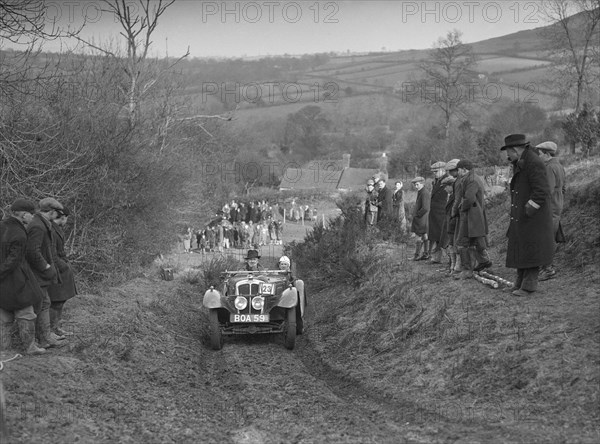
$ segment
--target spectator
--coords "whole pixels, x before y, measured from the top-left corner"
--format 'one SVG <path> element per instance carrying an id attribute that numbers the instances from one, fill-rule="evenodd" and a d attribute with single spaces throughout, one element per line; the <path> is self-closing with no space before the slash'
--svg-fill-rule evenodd
<path id="1" fill-rule="evenodd" d="M 514 287 L 510 290 L 514 296 L 525 297 L 536 291 L 538 283 L 539 267 L 552 264 L 555 249 L 552 210 L 550 200 L 550 187 L 544 162 L 532 150 L 529 142 L 524 134 L 511 134 L 505 138 L 505 144 L 500 150 L 506 150 L 509 159 L 513 165 L 513 176 L 510 183 L 511 197 L 510 222 L 507 234 L 508 238 L 508 246 L 506 256 L 506 268 L 517 268 L 517 276 Z"/>
<path id="2" fill-rule="evenodd" d="M 400 230 L 402 234 L 406 233 L 406 224 L 407 226 L 405 208 L 404 209 L 403 183 L 400 181 L 395 181 L 395 188 L 392 196 L 393 212 L 393 219 L 397 221 L 400 226 Z"/>
<path id="3" fill-rule="evenodd" d="M 377 205 L 378 209 L 377 218 L 377 223 L 391 220 L 392 216 L 393 202 L 393 194 L 390 188 L 386 186 L 386 182 L 384 178 L 380 178 L 378 185 L 379 186 L 377 198 Z"/>
<path id="4" fill-rule="evenodd" d="M 27 354 L 43 354 L 46 350 L 37 346 L 35 342 L 36 316 L 44 296 L 26 258 L 27 236 L 26 225 L 31 222 L 35 208 L 33 203 L 24 199 L 16 199 L 10 208 L 10 216 L 0 222 L 0 350 L 7 350 L 11 348 L 13 323 L 16 319 L 23 350 Z"/>
<path id="5" fill-rule="evenodd" d="M 446 164 L 443 162 L 436 162 L 431 167 L 435 177 L 432 186 L 430 208 L 428 223 L 428 230 L 429 248 L 427 253 L 430 258 L 430 263 L 436 264 L 441 263 L 442 250 L 440 245 L 440 241 L 443 234 L 442 227 L 445 217 L 445 209 L 448 196 L 444 186 L 442 184 L 442 180 L 447 177 L 445 170 Z"/>
<path id="6" fill-rule="evenodd" d="M 376 220 L 377 216 L 378 209 L 377 204 L 377 192 L 374 186 L 374 181 L 370 179 L 367 182 L 366 190 L 367 194 L 365 204 L 365 221 L 368 226 L 373 226 Z"/>
<path id="7" fill-rule="evenodd" d="M 449 258 L 449 266 L 448 275 L 452 275 L 456 273 L 455 269 L 457 256 L 457 251 L 454 244 L 454 233 L 456 229 L 456 218 L 452 218 L 452 209 L 454 202 L 454 183 L 457 179 L 451 175 L 447 175 L 442 181 L 442 183 L 448 196 L 445 209 L 445 219 L 442 228 L 442 235 L 440 239 L 440 247 L 446 251 Z"/>
<path id="8" fill-rule="evenodd" d="M 414 261 L 426 260 L 430 258 L 428 254 L 428 220 L 430 200 L 429 192 L 424 187 L 425 178 L 418 176 L 411 181 L 414 187 L 417 191 L 417 195 L 411 227 L 411 231 L 419 237 L 416 241 L 415 253 L 413 259 Z M 423 256 L 420 255 L 421 248 L 423 245 Z"/>
<path id="9" fill-rule="evenodd" d="M 557 158 L 557 146 L 554 142 L 548 141 L 536 146 L 540 157 L 546 164 L 547 173 L 550 189 L 550 202 L 552 209 L 552 218 L 556 247 L 555 253 L 557 252 L 559 243 L 564 243 L 565 239 L 561 223 L 561 216 L 564 204 L 564 196 L 566 189 L 566 174 L 564 168 Z M 557 270 L 552 262 L 550 265 L 542 266 L 538 279 L 540 281 L 544 281 L 555 277 Z"/>
<path id="10" fill-rule="evenodd" d="M 56 200 L 52 198 L 44 198 L 39 203 L 40 211 L 34 215 L 27 227 L 28 234 L 27 247 L 27 259 L 37 279 L 42 291 L 42 304 L 36 320 L 36 332 L 42 348 L 52 347 L 62 345 L 50 327 L 50 307 L 51 303 L 47 288 L 53 284 L 61 283 L 60 276 L 57 271 L 57 255 L 55 237 L 51 222 L 59 216 L 57 210 L 62 210 L 63 206 Z"/>
<path id="11" fill-rule="evenodd" d="M 70 212 L 65 206 L 62 210 L 57 210 L 58 217 L 51 222 L 55 236 L 54 236 L 57 254 L 57 270 L 60 276 L 61 284 L 53 284 L 48 287 L 48 291 L 51 303 L 50 308 L 50 325 L 51 329 L 57 336 L 62 338 L 74 334 L 70 331 L 65 331 L 60 327 L 60 323 L 65 302 L 77 295 L 74 273 L 68 260 L 65 248 L 65 237 L 63 229 L 67 222 Z"/>
<path id="12" fill-rule="evenodd" d="M 454 278 L 458 279 L 473 278 L 473 271 L 480 271 L 492 265 L 487 252 L 487 242 L 488 226 L 484 200 L 485 186 L 483 179 L 475 174 L 473 164 L 468 160 L 461 160 L 457 165 L 459 174 L 462 178 L 461 185 L 462 189 L 461 200 L 458 204 L 459 216 L 457 229 L 458 233 L 457 248 L 462 260 L 462 272 Z M 475 268 L 474 263 L 478 264 Z"/>

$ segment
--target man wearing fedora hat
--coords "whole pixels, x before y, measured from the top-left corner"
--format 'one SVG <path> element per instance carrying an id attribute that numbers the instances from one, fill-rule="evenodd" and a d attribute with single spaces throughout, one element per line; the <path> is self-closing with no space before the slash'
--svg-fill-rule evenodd
<path id="1" fill-rule="evenodd" d="M 258 251 L 254 249 L 249 249 L 251 250 L 248 250 L 247 256 L 244 258 L 246 262 L 246 270 L 249 271 L 258 271 L 263 269 L 259 262 L 260 256 Z"/>
<path id="2" fill-rule="evenodd" d="M 507 234 L 508 240 L 508 245 L 506 257 L 506 268 L 517 268 L 517 276 L 512 294 L 520 297 L 527 296 L 537 290 L 539 271 L 540 267 L 551 264 L 554 256 L 554 234 L 552 222 L 552 210 L 550 200 L 550 190 L 545 163 L 532 149 L 524 134 L 511 134 L 505 138 L 505 145 L 500 149 L 507 152 L 508 159 L 513 163 L 513 176 L 510 183 L 511 199 L 510 220 Z"/>
<path id="3" fill-rule="evenodd" d="M 540 158 L 545 162 L 550 189 L 551 196 L 550 200 L 552 209 L 552 214 L 553 228 L 555 236 L 556 248 L 555 252 L 558 251 L 558 244 L 566 242 L 560 220 L 564 204 L 564 194 L 566 190 L 566 176 L 565 169 L 556 156 L 558 147 L 553 141 L 547 141 L 536 146 Z M 539 276 L 540 281 L 551 279 L 556 275 L 556 269 L 553 263 L 549 265 L 541 268 Z"/>

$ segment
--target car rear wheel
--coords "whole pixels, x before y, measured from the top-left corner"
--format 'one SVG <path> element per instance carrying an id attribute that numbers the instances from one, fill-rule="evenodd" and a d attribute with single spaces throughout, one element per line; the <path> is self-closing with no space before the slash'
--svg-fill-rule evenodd
<path id="1" fill-rule="evenodd" d="M 296 318 L 296 306 L 291 308 L 287 309 L 286 327 L 284 331 L 284 344 L 286 348 L 292 350 L 295 346 L 297 329 Z"/>
<path id="2" fill-rule="evenodd" d="M 218 316 L 218 309 L 210 309 L 209 314 L 210 340 L 213 350 L 221 350 L 223 345 L 223 338 L 219 321 Z"/>

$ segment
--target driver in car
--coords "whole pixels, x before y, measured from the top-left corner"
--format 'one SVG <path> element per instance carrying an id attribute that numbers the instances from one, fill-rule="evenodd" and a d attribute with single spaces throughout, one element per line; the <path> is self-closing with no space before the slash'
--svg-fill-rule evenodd
<path id="1" fill-rule="evenodd" d="M 290 258 L 284 255 L 279 260 L 278 266 L 280 270 L 289 272 L 289 280 L 292 285 L 296 288 L 300 296 L 304 296 L 304 283 L 302 279 L 297 279 L 292 275 L 291 268 L 291 263 Z"/>
<path id="2" fill-rule="evenodd" d="M 250 249 L 252 250 L 249 250 L 246 257 L 244 258 L 246 262 L 246 271 L 257 271 L 265 269 L 259 263 L 260 256 L 257 250 Z"/>

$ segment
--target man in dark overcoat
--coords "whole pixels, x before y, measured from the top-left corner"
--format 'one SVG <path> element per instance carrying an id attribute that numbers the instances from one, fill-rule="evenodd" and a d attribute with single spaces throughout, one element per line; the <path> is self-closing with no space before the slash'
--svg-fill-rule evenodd
<path id="1" fill-rule="evenodd" d="M 11 216 L 0 222 L 0 350 L 7 350 L 11 348 L 11 339 L 14 321 L 16 320 L 22 345 L 26 354 L 43 354 L 46 350 L 38 347 L 35 342 L 35 329 L 36 311 L 39 311 L 43 295 L 35 277 L 26 259 L 27 235 L 26 225 L 32 220 L 35 207 L 33 203 L 24 199 L 17 199 L 10 207 Z"/>
<path id="2" fill-rule="evenodd" d="M 446 165 L 444 162 L 436 162 L 430 167 L 435 176 L 432 184 L 431 197 L 428 225 L 428 235 L 429 243 L 428 254 L 431 258 L 429 263 L 441 263 L 442 249 L 440 245 L 443 234 L 442 227 L 445 217 L 445 209 L 448 196 L 444 186 L 442 184 L 442 180 L 447 177 L 445 169 Z"/>
<path id="3" fill-rule="evenodd" d="M 415 252 L 413 260 L 417 261 L 430 259 L 427 253 L 428 249 L 428 220 L 430 200 L 430 195 L 428 190 L 424 187 L 425 179 L 419 175 L 411 181 L 414 187 L 417 191 L 417 196 L 410 230 L 418 236 L 416 243 Z M 420 255 L 421 247 L 423 245 L 423 256 Z"/>
<path id="4" fill-rule="evenodd" d="M 61 283 L 53 284 L 48 287 L 48 291 L 51 302 L 50 309 L 50 322 L 51 330 L 59 337 L 64 337 L 74 334 L 70 331 L 65 331 L 60 327 L 60 323 L 65 302 L 73 297 L 77 294 L 74 273 L 68 259 L 65 249 L 65 235 L 63 229 L 67 222 L 70 212 L 65 206 L 62 210 L 57 210 L 58 217 L 51 222 L 54 233 L 54 237 L 57 254 L 57 270 L 60 276 Z"/>
<path id="5" fill-rule="evenodd" d="M 533 150 L 523 134 L 511 134 L 505 138 L 505 144 L 500 150 L 506 150 L 508 158 L 513 164 L 513 176 L 510 183 L 511 199 L 510 220 L 507 234 L 508 240 L 508 247 L 506 257 L 506 268 L 517 268 L 517 276 L 512 294 L 519 297 L 528 296 L 537 289 L 538 281 L 539 267 L 551 264 L 553 259 L 555 249 L 552 219 L 552 209 L 550 203 L 550 189 L 545 164 Z"/>
<path id="6" fill-rule="evenodd" d="M 474 271 L 480 271 L 492 265 L 487 252 L 487 243 L 488 225 L 484 199 L 485 187 L 483 179 L 475 173 L 473 163 L 464 159 L 459 162 L 457 166 L 461 179 L 461 199 L 458 205 L 459 215 L 457 245 L 462 264 L 462 273 L 455 278 L 460 279 L 472 278 L 473 274 L 474 264 L 478 263 Z"/>
<path id="7" fill-rule="evenodd" d="M 50 316 L 49 311 L 51 303 L 47 288 L 53 284 L 60 283 L 60 276 L 57 271 L 57 255 L 54 238 L 54 233 L 51 223 L 58 215 L 57 210 L 62 210 L 63 206 L 55 198 L 44 198 L 39 203 L 40 211 L 34 215 L 32 220 L 27 227 L 28 235 L 26 256 L 42 290 L 43 296 L 41 308 L 37 315 L 36 330 L 40 344 L 44 348 L 60 345 L 60 341 L 53 335 L 50 326 Z"/>
<path id="8" fill-rule="evenodd" d="M 392 220 L 393 202 L 393 193 L 391 189 L 386 186 L 386 181 L 384 178 L 380 178 L 378 185 L 379 186 L 377 198 L 377 205 L 378 209 L 377 216 L 377 222 L 379 223 Z"/>

